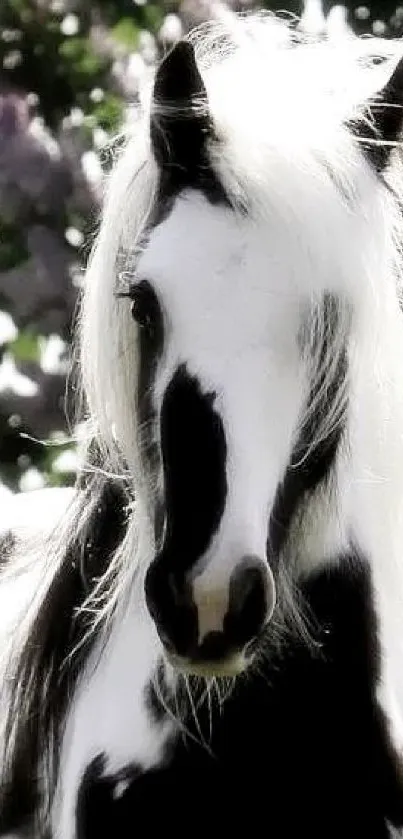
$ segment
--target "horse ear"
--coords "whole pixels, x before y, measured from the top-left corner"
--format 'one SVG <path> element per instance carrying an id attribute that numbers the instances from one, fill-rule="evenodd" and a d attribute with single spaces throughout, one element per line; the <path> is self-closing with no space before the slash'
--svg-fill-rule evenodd
<path id="1" fill-rule="evenodd" d="M 360 140 L 367 158 L 378 173 L 382 172 L 388 164 L 393 147 L 401 137 L 403 126 L 403 58 L 402 58 L 388 81 L 374 102 L 369 105 L 369 110 L 371 118 L 368 122 L 364 120 L 357 121 L 353 125 L 353 131 Z"/>
<path id="2" fill-rule="evenodd" d="M 208 102 L 206 89 L 197 65 L 193 47 L 189 42 L 180 41 L 163 60 L 156 74 L 154 85 L 150 132 L 153 153 L 158 164 L 163 169 L 175 169 L 175 179 L 183 182 L 183 186 L 197 179 L 197 173 L 205 162 L 205 150 L 206 140 L 212 128 L 208 110 Z"/>

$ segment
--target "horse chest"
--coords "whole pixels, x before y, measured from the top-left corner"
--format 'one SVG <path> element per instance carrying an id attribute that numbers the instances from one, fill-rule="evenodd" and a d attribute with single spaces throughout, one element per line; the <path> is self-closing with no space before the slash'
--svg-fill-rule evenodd
<path id="1" fill-rule="evenodd" d="M 389 836 L 387 822 L 403 825 L 402 788 L 397 762 L 389 742 L 385 721 L 375 699 L 377 672 L 376 626 L 370 648 L 367 629 L 373 618 L 370 604 L 364 600 L 366 571 L 363 567 L 350 579 L 335 572 L 318 578 L 306 588 L 307 598 L 321 628 L 322 649 L 311 652 L 296 642 L 283 654 L 263 659 L 257 673 L 239 682 L 220 708 L 218 701 L 201 704 L 197 720 L 208 749 L 189 737 L 179 737 L 167 747 L 164 765 L 143 774 L 138 766 L 123 786 L 117 778 L 88 776 L 85 789 L 81 788 L 78 818 L 78 839 L 100 839 L 112 836 L 132 838 L 141 824 L 151 832 L 168 827 L 183 836 L 195 830 L 212 832 L 266 829 L 274 839 L 302 834 L 314 837 L 372 837 L 378 839 Z M 187 729 L 197 737 L 195 726 L 189 718 Z"/>

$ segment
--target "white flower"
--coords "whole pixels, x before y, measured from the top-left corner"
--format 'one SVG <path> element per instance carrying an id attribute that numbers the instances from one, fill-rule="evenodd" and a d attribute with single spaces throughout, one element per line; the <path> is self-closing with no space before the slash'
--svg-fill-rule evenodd
<path id="1" fill-rule="evenodd" d="M 4 344 L 8 343 L 14 340 L 18 336 L 18 331 L 11 316 L 7 312 L 0 311 L 0 346 Z"/>
<path id="2" fill-rule="evenodd" d="M 61 23 L 60 28 L 63 35 L 68 36 L 73 36 L 77 34 L 79 30 L 79 19 L 77 15 L 70 13 L 65 16 Z"/>
<path id="3" fill-rule="evenodd" d="M 91 101 L 95 103 L 100 103 L 104 98 L 105 94 L 103 89 L 99 87 L 96 87 L 91 91 L 90 96 Z"/>
<path id="4" fill-rule="evenodd" d="M 66 450 L 56 457 L 53 462 L 52 467 L 53 471 L 59 474 L 63 473 L 76 472 L 79 466 L 79 458 L 77 452 L 73 450 Z"/>
<path id="5" fill-rule="evenodd" d="M 357 7 L 354 12 L 356 19 L 361 21 L 365 21 L 369 19 L 370 15 L 370 9 L 366 6 L 362 5 Z"/>
<path id="6" fill-rule="evenodd" d="M 82 156 L 81 163 L 86 179 L 91 186 L 96 189 L 100 187 L 103 177 L 102 166 L 99 158 L 95 151 L 87 151 Z"/>
<path id="7" fill-rule="evenodd" d="M 52 334 L 46 339 L 42 339 L 40 342 L 40 366 L 44 373 L 51 374 L 65 374 L 67 371 L 67 363 L 63 358 L 66 348 L 65 342 L 57 334 Z"/>
<path id="8" fill-rule="evenodd" d="M 385 35 L 386 30 L 386 26 L 385 22 L 379 19 L 373 22 L 372 29 L 374 35 L 378 37 L 381 37 Z"/>
<path id="9" fill-rule="evenodd" d="M 65 230 L 65 238 L 68 243 L 73 247 L 78 248 L 83 244 L 84 238 L 83 233 L 75 227 L 70 227 Z"/>
<path id="10" fill-rule="evenodd" d="M 17 369 L 13 358 L 10 354 L 6 353 L 3 358 L 0 368 L 0 392 L 10 390 L 18 396 L 31 398 L 38 393 L 38 385 L 28 377 L 20 373 Z"/>
<path id="11" fill-rule="evenodd" d="M 169 43 L 174 43 L 182 37 L 183 31 L 182 23 L 178 15 L 171 13 L 167 14 L 161 27 L 158 34 L 160 39 Z"/>
<path id="12" fill-rule="evenodd" d="M 84 120 L 84 114 L 81 108 L 75 107 L 70 110 L 69 118 L 71 126 L 76 127 L 81 126 Z"/>
<path id="13" fill-rule="evenodd" d="M 30 468 L 24 473 L 20 479 L 19 484 L 19 488 L 21 492 L 31 491 L 43 488 L 45 485 L 45 480 L 43 476 L 38 469 L 34 468 Z"/>
<path id="14" fill-rule="evenodd" d="M 93 131 L 93 140 L 95 148 L 100 149 L 104 147 L 109 141 L 109 137 L 106 131 L 102 128 L 98 126 Z"/>

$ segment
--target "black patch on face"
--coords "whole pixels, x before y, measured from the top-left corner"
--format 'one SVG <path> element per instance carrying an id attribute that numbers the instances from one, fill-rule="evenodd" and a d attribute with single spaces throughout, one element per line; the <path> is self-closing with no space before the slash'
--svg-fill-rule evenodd
<path id="1" fill-rule="evenodd" d="M 165 626 L 177 652 L 184 647 L 192 647 L 197 641 L 197 616 L 185 575 L 205 552 L 218 528 L 224 510 L 227 491 L 226 470 L 226 439 L 221 419 L 213 406 L 215 394 L 203 393 L 197 378 L 190 376 L 183 364 L 175 374 L 166 390 L 161 411 L 161 444 L 165 484 L 166 521 L 163 549 L 149 568 L 146 580 L 146 592 L 149 609 L 162 635 Z"/>
<path id="2" fill-rule="evenodd" d="M 370 103 L 368 107 L 370 118 L 354 120 L 350 122 L 350 128 L 352 132 L 360 141 L 360 146 L 363 150 L 367 159 L 378 174 L 382 173 L 388 165 L 394 145 L 400 141 L 403 127 L 403 59 L 401 59 L 388 82 L 375 101 Z"/>
<path id="3" fill-rule="evenodd" d="M 140 359 L 139 377 L 137 398 L 140 420 L 148 418 L 150 412 L 147 408 L 150 397 L 150 388 L 154 377 L 157 364 L 162 353 L 164 340 L 164 322 L 163 315 L 158 298 L 151 284 L 147 280 L 143 279 L 139 281 L 132 281 L 124 290 L 115 290 L 115 297 L 119 299 L 127 299 L 131 304 L 131 314 L 138 327 L 138 335 Z"/>
<path id="4" fill-rule="evenodd" d="M 182 731 L 175 743 L 169 742 L 162 765 L 136 778 L 122 797 L 114 802 L 108 793 L 103 817 L 106 825 L 114 824 L 114 832 L 106 831 L 96 814 L 85 839 L 131 838 L 140 825 L 146 824 L 150 837 L 173 830 L 186 837 L 190 824 L 196 824 L 199 835 L 239 835 L 239 830 L 258 835 L 265 824 L 271 839 L 305 836 L 315 839 L 388 839 L 387 821 L 398 827 L 403 825 L 403 770 L 394 752 L 376 698 L 380 656 L 369 566 L 355 555 L 340 557 L 337 566 L 321 572 L 302 584 L 300 594 L 315 622 L 317 646 L 313 652 L 296 639 L 280 652 L 262 657 L 257 668 L 244 679 L 237 680 L 223 702 L 198 702 L 197 707 L 198 724 L 211 750 L 204 748 L 190 709 L 185 721 L 189 736 Z M 225 694 L 225 681 L 219 689 Z"/>
<path id="5" fill-rule="evenodd" d="M 123 290 L 116 289 L 115 296 L 130 301 L 133 320 L 137 323 L 138 337 L 139 363 L 137 395 L 137 408 L 139 423 L 139 444 L 144 466 L 150 478 L 155 480 L 161 465 L 159 447 L 156 440 L 156 414 L 153 399 L 153 387 L 158 363 L 163 352 L 164 342 L 164 316 L 157 295 L 150 282 L 144 279 L 129 283 L 128 287 Z M 162 500 L 157 498 L 153 498 L 155 532 L 157 543 L 162 533 L 164 521 L 164 510 Z"/>
<path id="6" fill-rule="evenodd" d="M 226 443 L 222 420 L 214 408 L 215 394 L 203 392 L 197 378 L 190 375 L 183 364 L 178 368 L 166 390 L 161 411 L 161 444 L 163 461 L 167 515 L 166 533 L 163 553 L 165 562 L 174 570 L 186 571 L 204 554 L 218 528 L 224 510 L 227 491 L 226 468 Z"/>
<path id="7" fill-rule="evenodd" d="M 160 170 L 159 206 L 166 208 L 162 211 L 165 216 L 168 207 L 180 192 L 187 188 L 200 190 L 212 204 L 229 204 L 222 185 L 212 168 L 208 152 L 208 145 L 215 137 L 213 125 L 208 110 L 207 93 L 195 59 L 193 47 L 187 42 L 181 40 L 165 58 L 157 71 L 154 88 L 154 102 L 156 106 L 152 115 L 150 130 L 153 153 Z"/>
<path id="8" fill-rule="evenodd" d="M 92 509 L 84 529 L 74 534 L 66 549 L 64 560 L 57 569 L 31 629 L 29 641 L 21 652 L 11 694 L 6 734 L 6 741 L 14 730 L 13 749 L 7 772 L 8 782 L 0 793 L 0 834 L 31 828 L 32 821 L 37 818 L 41 796 L 38 774 L 43 759 L 51 797 L 56 779 L 64 714 L 73 693 L 75 684 L 91 648 L 90 642 L 82 643 L 89 627 L 89 616 L 78 611 L 100 577 L 105 571 L 112 555 L 123 537 L 126 527 L 128 497 L 122 483 L 92 477 L 82 495 L 82 510 L 89 504 Z M 33 829 L 35 835 L 42 836 L 47 825 L 37 823 Z M 73 656 L 68 655 L 77 647 L 79 651 Z"/>
<path id="9" fill-rule="evenodd" d="M 146 467 L 151 475 L 155 475 L 160 466 L 160 460 L 159 449 L 155 439 L 155 424 L 156 418 L 152 395 L 152 391 L 158 362 L 162 354 L 164 342 L 164 328 L 163 315 L 156 295 L 150 283 L 143 281 L 141 283 L 133 287 L 132 298 L 138 301 L 139 285 L 141 289 L 142 306 L 148 312 L 151 327 L 139 326 L 138 330 L 139 350 L 138 412 L 140 428 L 140 448 Z M 155 523 L 162 526 L 163 520 Z"/>
<path id="10" fill-rule="evenodd" d="M 338 397 L 339 389 L 346 376 L 347 366 L 347 348 L 340 353 L 333 378 L 323 392 L 324 373 L 320 374 L 312 386 L 307 408 L 306 418 L 303 424 L 283 480 L 277 491 L 270 519 L 268 541 L 268 559 L 277 559 L 288 536 L 293 518 L 308 495 L 312 494 L 329 475 L 333 466 L 344 430 L 343 417 L 338 421 L 330 434 L 312 447 L 312 442 L 318 438 L 318 433 L 323 417 L 331 413 Z M 323 300 L 324 342 L 319 355 L 319 371 L 323 368 L 323 362 L 329 351 L 328 343 L 336 333 L 340 315 L 340 303 L 333 295 L 327 294 Z M 316 407 L 311 412 L 309 408 L 313 403 Z"/>
<path id="11" fill-rule="evenodd" d="M 229 589 L 229 607 L 224 619 L 224 633 L 234 650 L 241 649 L 259 635 L 265 623 L 268 609 L 272 607 L 272 593 L 268 587 L 267 579 L 263 574 L 259 562 L 252 557 L 246 557 L 231 575 Z"/>

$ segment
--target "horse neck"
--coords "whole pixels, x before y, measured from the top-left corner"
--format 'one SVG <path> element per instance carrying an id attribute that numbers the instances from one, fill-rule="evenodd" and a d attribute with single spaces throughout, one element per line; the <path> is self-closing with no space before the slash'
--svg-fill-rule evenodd
<path id="1" fill-rule="evenodd" d="M 403 383 L 400 361 L 403 357 L 403 320 L 396 288 L 396 277 L 391 275 L 386 277 L 377 305 L 362 313 L 352 337 L 350 356 L 350 377 L 348 418 L 348 435 L 340 475 L 339 499 L 350 539 L 370 565 L 378 627 L 382 663 L 381 694 L 380 701 L 385 707 L 385 695 L 388 716 L 394 718 L 394 731 L 403 745 L 403 725 L 392 709 L 396 706 L 403 708 L 403 681 L 401 673 L 403 626 L 403 563 L 402 559 L 403 525 Z"/>

